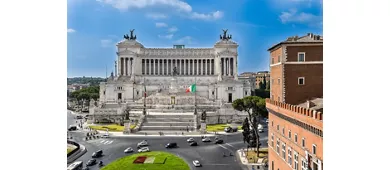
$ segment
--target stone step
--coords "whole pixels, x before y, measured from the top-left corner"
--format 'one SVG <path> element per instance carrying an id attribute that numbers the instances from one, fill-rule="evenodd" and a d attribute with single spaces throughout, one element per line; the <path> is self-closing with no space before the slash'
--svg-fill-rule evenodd
<path id="1" fill-rule="evenodd" d="M 144 126 L 192 126 L 195 124 L 192 122 L 154 122 L 146 121 L 148 122 L 144 122 L 143 125 Z"/>
<path id="2" fill-rule="evenodd" d="M 195 116 L 193 115 L 182 115 L 176 114 L 174 115 L 146 115 L 146 118 L 192 118 Z"/>
<path id="3" fill-rule="evenodd" d="M 163 131 L 167 130 L 178 131 L 185 131 L 187 128 L 187 126 L 171 126 L 173 127 L 167 126 L 143 126 L 142 125 L 141 130 L 148 130 Z M 194 129 L 194 127 L 192 126 L 188 126 L 189 131 L 190 130 Z"/>
<path id="4" fill-rule="evenodd" d="M 194 120 L 194 118 L 146 118 L 146 122 L 193 122 Z"/>

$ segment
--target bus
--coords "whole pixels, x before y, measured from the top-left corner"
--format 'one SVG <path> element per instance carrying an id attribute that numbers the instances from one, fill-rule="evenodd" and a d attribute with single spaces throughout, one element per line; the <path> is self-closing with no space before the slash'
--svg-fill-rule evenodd
<path id="1" fill-rule="evenodd" d="M 82 170 L 83 166 L 83 162 L 82 161 L 79 161 L 75 162 L 68 166 L 67 170 Z"/>

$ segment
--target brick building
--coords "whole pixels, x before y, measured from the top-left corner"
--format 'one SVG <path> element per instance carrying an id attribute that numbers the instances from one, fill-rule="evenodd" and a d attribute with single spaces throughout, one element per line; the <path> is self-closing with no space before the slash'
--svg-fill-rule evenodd
<path id="1" fill-rule="evenodd" d="M 266 81 L 266 83 L 269 83 L 270 79 L 270 75 L 269 71 L 260 71 L 255 74 L 256 80 L 256 87 L 257 89 L 260 88 L 261 83 L 264 83 L 264 78 Z"/>
<path id="2" fill-rule="evenodd" d="M 266 102 L 266 106 L 269 113 L 268 146 L 269 144 L 269 170 L 287 170 L 291 169 L 296 170 L 323 170 L 323 113 L 316 110 L 322 110 L 322 99 L 316 99 L 303 103 L 298 106 L 284 103 L 267 99 Z"/>
<path id="3" fill-rule="evenodd" d="M 272 100 L 278 101 L 291 104 L 297 104 L 302 103 L 313 97 L 321 98 L 323 94 L 323 40 L 322 36 L 311 34 L 313 33 L 309 33 L 305 36 L 300 37 L 296 36 L 292 37 L 275 45 L 268 49 L 270 52 L 270 74 L 271 84 L 270 88 L 271 92 L 270 96 Z"/>
<path id="4" fill-rule="evenodd" d="M 322 49 L 323 39 L 321 36 L 310 33 L 305 36 L 301 37 L 294 36 L 269 48 L 271 55 L 270 69 L 271 87 L 271 99 L 266 99 L 266 107 L 269 112 L 269 128 L 268 132 L 269 156 L 269 170 L 286 170 L 290 169 L 299 170 L 323 170 L 323 106 L 322 102 L 323 86 L 323 60 Z"/>

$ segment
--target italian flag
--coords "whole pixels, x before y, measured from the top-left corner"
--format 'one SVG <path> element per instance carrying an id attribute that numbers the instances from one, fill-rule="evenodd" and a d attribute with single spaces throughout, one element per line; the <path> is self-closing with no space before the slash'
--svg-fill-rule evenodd
<path id="1" fill-rule="evenodd" d="M 196 91 L 196 86 L 197 85 L 193 84 L 186 89 L 186 93 L 190 92 L 193 93 Z"/>

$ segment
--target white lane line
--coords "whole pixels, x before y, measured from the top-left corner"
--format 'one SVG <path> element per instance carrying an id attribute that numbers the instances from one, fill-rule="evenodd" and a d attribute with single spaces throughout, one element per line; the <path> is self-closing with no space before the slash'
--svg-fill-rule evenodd
<path id="1" fill-rule="evenodd" d="M 228 145 L 234 148 L 236 148 L 234 146 L 228 143 L 225 143 Z"/>
<path id="2" fill-rule="evenodd" d="M 114 142 L 113 141 L 110 141 L 106 144 L 110 144 Z"/>
<path id="3" fill-rule="evenodd" d="M 225 149 L 230 150 L 224 146 L 220 144 L 218 144 L 219 146 Z"/>
<path id="4" fill-rule="evenodd" d="M 109 144 L 110 141 L 107 141 L 103 143 L 106 145 Z"/>
<path id="5" fill-rule="evenodd" d="M 105 143 L 107 141 L 103 140 L 99 143 Z"/>

